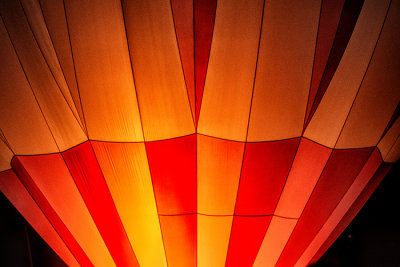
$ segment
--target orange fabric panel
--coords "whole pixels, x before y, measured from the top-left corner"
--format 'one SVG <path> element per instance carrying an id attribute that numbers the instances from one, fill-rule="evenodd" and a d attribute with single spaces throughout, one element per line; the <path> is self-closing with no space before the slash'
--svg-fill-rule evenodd
<path id="1" fill-rule="evenodd" d="M 340 222 L 355 201 L 362 192 L 381 164 L 382 160 L 379 151 L 375 149 L 353 183 L 349 188 L 346 193 L 333 211 L 330 216 L 306 249 L 297 262 L 295 266 L 307 266 L 307 265 L 318 251 L 319 249 L 329 237 L 332 232 Z"/>
<path id="2" fill-rule="evenodd" d="M 338 141 L 337 148 L 353 148 L 375 146 L 379 140 L 400 100 L 400 79 L 399 75 L 400 63 L 400 53 L 399 49 L 400 45 L 400 1 L 394 1 L 390 6 L 385 24 L 384 25 L 369 67 L 360 89 L 359 93 L 352 108 L 343 130 Z"/>
<path id="3" fill-rule="evenodd" d="M 274 267 L 279 258 L 297 222 L 297 219 L 292 219 L 284 218 L 273 216 L 269 226 L 255 260 L 253 266 L 256 267 L 258 266 L 263 267 Z"/>
<path id="4" fill-rule="evenodd" d="M 314 52 L 318 27 L 318 21 L 320 10 L 320 2 L 311 0 L 307 1 L 296 1 L 287 0 L 283 1 L 267 1 L 265 8 L 261 37 L 254 91 L 249 128 L 248 141 L 265 141 L 286 139 L 300 136 L 302 132 L 313 64 Z"/>
<path id="5" fill-rule="evenodd" d="M 115 266 L 110 254 L 87 208 L 61 155 L 59 154 L 48 154 L 50 155 L 27 156 L 19 156 L 18 158 L 37 186 L 68 229 L 82 248 L 91 261 L 96 266 Z"/>
<path id="6" fill-rule="evenodd" d="M 178 43 L 179 51 L 185 78 L 192 114 L 193 118 L 195 115 L 195 88 L 194 65 L 194 31 L 193 18 L 194 14 L 193 5 L 194 7 L 193 1 L 187 0 L 171 0 L 171 4 L 173 15 L 175 30 Z"/>
<path id="7" fill-rule="evenodd" d="M 84 128 L 86 129 L 78 87 L 76 77 L 69 35 L 65 13 L 64 4 L 62 0 L 39 0 L 41 9 L 47 28 L 49 34 L 59 63 L 61 67 L 64 77 L 76 108 Z"/>
<path id="8" fill-rule="evenodd" d="M 80 124 L 79 116 L 74 111 L 74 107 L 70 105 L 63 94 L 62 86 L 58 82 L 53 73 L 31 30 L 31 28 L 25 16 L 23 8 L 18 1 L 6 1 L 0 7 L 0 12 L 6 27 L 27 79 L 38 103 L 43 113 L 60 150 L 64 150 L 86 140 L 86 136 Z"/>
<path id="9" fill-rule="evenodd" d="M 197 181 L 198 203 L 197 209 L 199 213 L 217 215 L 233 215 L 234 211 L 244 151 L 244 143 L 226 140 L 201 135 L 197 135 Z"/>
<path id="10" fill-rule="evenodd" d="M 199 117 L 198 132 L 204 134 L 227 139 L 241 141 L 245 141 L 246 137 L 256 64 L 263 7 L 263 0 L 249 1 L 239 0 L 241 1 L 226 0 L 228 1 L 218 1 L 211 49 L 203 95 L 202 104 Z"/>
<path id="11" fill-rule="evenodd" d="M 145 147 L 144 143 L 119 143 L 91 142 L 98 161 L 103 173 L 124 227 L 139 263 L 142 266 L 166 266 L 166 262 L 164 249 L 157 210 L 147 158 Z"/>
<path id="12" fill-rule="evenodd" d="M 1 135 L 1 130 L 0 132 L 0 172 L 11 168 L 11 160 L 13 156 L 13 154 L 7 146 L 3 139 Z"/>
<path id="13" fill-rule="evenodd" d="M 197 244 L 197 214 L 191 214 L 189 215 L 182 215 L 160 216 L 160 222 L 168 266 L 181 267 L 196 266 Z"/>
<path id="14" fill-rule="evenodd" d="M 364 4 L 349 42 L 338 67 L 325 94 L 320 103 L 314 115 L 305 131 L 304 136 L 328 147 L 334 147 L 347 116 L 351 108 L 353 101 L 356 96 L 371 57 L 381 29 L 383 24 L 387 9 L 390 1 L 366 0 Z"/>
<path id="15" fill-rule="evenodd" d="M 304 138 L 302 138 L 285 185 L 274 213 L 280 216 L 295 218 L 299 218 L 327 162 L 332 150 Z"/>
<path id="16" fill-rule="evenodd" d="M 158 140 L 187 135 L 194 132 L 194 125 L 187 91 L 173 22 L 170 0 L 156 0 L 150 1 L 142 0 L 140 1 L 122 1 L 131 58 L 143 127 L 144 134 L 146 141 Z"/>
<path id="17" fill-rule="evenodd" d="M 126 37 L 120 1 L 113 0 L 99 1 L 65 1 L 65 5 L 77 77 L 87 128 L 91 139 L 111 141 L 143 141 L 140 119 Z"/>
<path id="18" fill-rule="evenodd" d="M 398 118 L 394 123 L 392 126 L 379 142 L 378 147 L 378 148 L 381 153 L 382 157 L 385 162 L 396 162 L 400 157 L 400 118 Z"/>
<path id="19" fill-rule="evenodd" d="M 0 57 L 4 66 L 0 68 L 0 123 L 2 132 L 15 153 L 18 154 L 37 154 L 58 151 L 57 147 L 49 129 L 32 92 L 24 74 L 2 21 L 0 19 Z"/>
<path id="20" fill-rule="evenodd" d="M 197 220 L 197 267 L 215 267 L 224 266 L 225 264 L 228 248 L 231 231 L 233 216 L 212 216 L 198 215 Z"/>
<path id="21" fill-rule="evenodd" d="M 0 172 L 0 189 L 9 200 L 28 222 L 33 228 L 46 242 L 68 266 L 80 266 L 63 241 L 48 220 L 32 198 L 29 193 L 12 170 L 7 170 L 9 171 Z"/>
<path id="22" fill-rule="evenodd" d="M 64 98 L 71 110 L 74 114 L 82 128 L 83 124 L 79 116 L 70 92 L 68 86 L 65 76 L 59 62 L 59 60 L 54 47 L 45 22 L 39 1 L 35 0 L 20 0 L 21 4 L 23 8 L 23 10 L 35 39 L 52 75 L 60 90 Z"/>

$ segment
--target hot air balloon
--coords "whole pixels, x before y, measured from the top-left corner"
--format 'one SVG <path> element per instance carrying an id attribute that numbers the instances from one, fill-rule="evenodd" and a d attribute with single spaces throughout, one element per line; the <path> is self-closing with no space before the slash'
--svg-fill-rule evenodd
<path id="1" fill-rule="evenodd" d="M 250 0 L 151 0 L 82 0 L 1 0 L 0 5 L 0 140 L 0 189 L 24 217 L 66 264 L 72 266 L 304 266 L 317 260 L 351 221 L 400 155 L 400 65 L 400 0 L 301 0 Z"/>

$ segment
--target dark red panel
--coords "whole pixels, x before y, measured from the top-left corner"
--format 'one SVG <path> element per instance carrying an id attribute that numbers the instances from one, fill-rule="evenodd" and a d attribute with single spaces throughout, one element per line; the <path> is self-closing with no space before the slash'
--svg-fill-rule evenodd
<path id="1" fill-rule="evenodd" d="M 234 216 L 234 217 L 226 262 L 226 267 L 243 267 L 252 266 L 256 257 L 263 240 L 268 227 L 273 216 L 246 217 L 238 216 Z"/>
<path id="2" fill-rule="evenodd" d="M 89 259 L 75 239 L 69 231 L 55 211 L 35 183 L 32 178 L 24 167 L 20 160 L 18 156 L 15 156 L 12 161 L 12 167 L 14 171 L 17 175 L 19 179 L 45 215 L 54 228 L 63 240 L 66 245 L 77 260 L 82 266 L 94 266 Z"/>
<path id="3" fill-rule="evenodd" d="M 168 266 L 181 267 L 196 266 L 197 262 L 197 217 L 196 213 L 191 215 L 164 216 L 160 216 L 160 222 Z"/>
<path id="4" fill-rule="evenodd" d="M 331 40 L 333 32 L 333 26 L 338 24 L 334 22 L 337 20 L 337 12 L 342 9 L 341 15 L 332 47 L 329 52 L 329 56 L 327 62 L 325 58 L 327 52 L 323 47 L 323 51 L 316 51 L 316 55 L 322 58 L 316 58 L 317 65 L 314 65 L 315 68 L 319 67 L 319 70 L 313 69 L 315 78 L 314 77 L 307 108 L 306 120 L 304 128 L 306 128 L 323 97 L 340 62 L 352 34 L 362 7 L 364 2 L 363 0 L 346 0 L 343 6 L 342 1 L 330 0 L 325 0 L 322 5 L 320 25 L 318 36 L 319 47 L 317 49 L 329 44 Z M 321 63 L 326 62 L 322 75 L 321 74 Z M 327 40 L 323 41 L 324 37 Z"/>
<path id="5" fill-rule="evenodd" d="M 216 0 L 194 0 L 194 26 L 195 34 L 194 33 L 195 40 L 195 74 L 196 96 L 196 125 L 197 123 L 200 109 L 204 86 L 210 51 L 213 32 L 216 8 Z"/>
<path id="6" fill-rule="evenodd" d="M 337 226 L 315 255 L 311 261 L 311 263 L 317 262 L 320 258 L 334 242 L 339 236 L 346 228 L 358 213 L 367 201 L 389 171 L 394 164 L 388 163 L 383 163 L 376 172 L 372 178 L 348 211 Z"/>
<path id="7" fill-rule="evenodd" d="M 117 266 L 139 266 L 137 260 L 119 216 L 108 188 L 92 148 L 90 142 L 86 142 L 82 144 L 62 153 L 64 159 L 83 198 L 94 221 L 109 251 Z"/>
<path id="8" fill-rule="evenodd" d="M 362 149 L 334 150 L 308 202 L 306 207 L 301 216 L 285 248 L 278 261 L 277 266 L 290 266 L 294 265 L 328 218 L 342 198 L 357 176 L 373 151 L 373 148 L 364 148 Z"/>
<path id="9" fill-rule="evenodd" d="M 168 140 L 149 142 L 146 143 L 146 147 L 156 200 L 159 214 L 184 214 L 197 212 L 197 206 L 196 151 L 196 135 L 188 135 L 190 136 L 181 137 Z"/>
<path id="10" fill-rule="evenodd" d="M 243 164 L 235 210 L 235 215 L 270 215 L 274 213 L 275 208 L 288 175 L 299 143 L 300 138 L 288 139 L 289 140 L 254 143 L 247 143 L 246 145 Z"/>

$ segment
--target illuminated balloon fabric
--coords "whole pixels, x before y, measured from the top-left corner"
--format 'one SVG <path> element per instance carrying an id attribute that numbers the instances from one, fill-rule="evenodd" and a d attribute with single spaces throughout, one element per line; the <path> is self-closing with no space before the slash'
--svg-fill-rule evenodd
<path id="1" fill-rule="evenodd" d="M 399 82 L 400 56 L 400 2 L 395 0 L 337 1 L 217 1 L 121 1 L 107 0 L 88 1 L 6 0 L 0 2 L 0 59 L 0 189 L 41 236 L 69 266 L 226 266 L 304 266 L 320 257 L 355 216 L 400 155 Z"/>

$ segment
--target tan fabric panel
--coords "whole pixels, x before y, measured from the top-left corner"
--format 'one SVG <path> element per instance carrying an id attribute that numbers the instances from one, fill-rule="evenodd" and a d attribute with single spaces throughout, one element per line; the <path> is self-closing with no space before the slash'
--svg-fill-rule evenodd
<path id="1" fill-rule="evenodd" d="M 155 199 L 145 147 L 144 143 L 115 143 L 93 142 L 92 145 L 108 186 L 118 212 L 138 261 L 141 266 L 167 266 L 159 221 Z"/>
<path id="2" fill-rule="evenodd" d="M 58 151 L 57 147 L 39 108 L 32 92 L 20 65 L 17 57 L 10 41 L 3 23 L 0 20 L 0 56 L 3 65 L 0 69 L 0 127 L 5 137 L 16 154 L 38 154 Z"/>
<path id="3" fill-rule="evenodd" d="M 65 13 L 63 0 L 39 0 L 40 5 L 47 28 L 49 34 L 65 79 L 82 123 L 86 130 L 86 128 L 82 107 L 75 74 L 75 69 L 73 61 L 69 35 Z"/>
<path id="4" fill-rule="evenodd" d="M 278 217 L 274 216 L 271 221 L 260 248 L 253 265 L 255 267 L 273 267 L 278 260 L 286 244 L 289 239 L 291 234 L 295 227 L 298 220 L 296 219 L 290 219 Z"/>
<path id="5" fill-rule="evenodd" d="M 66 11 L 78 81 L 86 123 L 90 139 L 109 141 L 143 141 L 141 125 L 126 38 L 122 11 L 120 1 L 114 0 L 98 1 L 65 1 Z"/>
<path id="6" fill-rule="evenodd" d="M 4 142 L 0 135 L 0 172 L 11 168 L 11 160 L 13 156 L 13 154 Z M 1 136 L 1 131 L 0 134 Z"/>
<path id="7" fill-rule="evenodd" d="M 298 1 L 284 0 L 286 1 L 268 1 L 265 8 L 260 47 L 251 113 L 248 137 L 247 141 L 265 141 L 285 139 L 300 136 L 302 132 L 310 84 L 318 25 L 320 9 L 320 2 L 312 0 Z"/>
<path id="8" fill-rule="evenodd" d="M 242 164 L 244 149 L 244 143 L 219 139 L 201 135 L 197 135 L 197 190 L 198 212 L 210 215 L 233 215 L 235 206 L 240 175 Z"/>
<path id="9" fill-rule="evenodd" d="M 400 45 L 400 1 L 393 1 L 391 5 L 386 21 L 369 67 L 359 92 L 338 142 L 336 148 L 357 148 L 362 147 L 375 146 L 383 133 L 400 99 L 400 53 L 399 49 Z"/>
<path id="10" fill-rule="evenodd" d="M 14 46 L 28 80 L 55 139 L 60 150 L 64 150 L 79 143 L 83 142 L 86 138 L 77 118 L 66 101 L 45 59 L 42 54 L 26 19 L 22 7 L 18 1 L 2 1 L 0 8 L 1 15 L 5 25 L 10 35 L 11 40 Z"/>
<path id="11" fill-rule="evenodd" d="M 253 87 L 260 31 L 263 6 L 263 0 L 248 1 L 242 0 L 239 1 L 229 0 L 218 1 L 217 6 L 213 37 L 201 108 L 199 117 L 198 132 L 204 134 L 227 139 L 241 141 L 245 141 L 247 129 L 251 99 Z"/>
<path id="12" fill-rule="evenodd" d="M 81 266 L 79 264 L 63 241 L 53 227 L 41 210 L 24 186 L 19 180 L 15 173 L 11 170 L 6 172 L 0 173 L 0 190 L 33 228 L 43 239 L 57 254 L 68 266 L 75 267 Z"/>
<path id="13" fill-rule="evenodd" d="M 229 242 L 231 231 L 233 216 L 213 216 L 197 215 L 197 267 L 216 267 L 225 266 L 225 263 L 228 250 Z"/>
<path id="14" fill-rule="evenodd" d="M 76 108 L 67 84 L 64 74 L 62 70 L 55 50 L 46 25 L 41 9 L 39 2 L 36 0 L 20 0 L 23 7 L 24 14 L 25 14 L 36 41 L 43 56 L 50 70 L 52 75 L 60 90 L 65 100 L 68 104 L 71 110 L 74 114 L 82 128 L 83 124 L 81 121 Z"/>
<path id="15" fill-rule="evenodd" d="M 378 145 L 378 148 L 381 154 L 384 161 L 387 162 L 396 162 L 400 157 L 399 153 L 400 153 L 399 141 L 400 139 L 400 116 L 388 131 L 381 140 Z M 397 154 L 396 156 L 396 152 L 397 150 Z"/>
<path id="16" fill-rule="evenodd" d="M 324 96 L 320 104 L 306 130 L 304 136 L 329 147 L 334 147 L 358 90 L 371 57 L 381 29 L 389 4 L 389 0 L 382 1 L 378 0 L 366 0 L 360 14 L 356 25 L 340 63 Z"/>
<path id="17" fill-rule="evenodd" d="M 140 0 L 138 1 L 123 1 L 123 7 L 131 57 L 143 126 L 144 134 L 146 141 L 158 140 L 187 135 L 194 132 L 194 125 L 184 78 L 173 21 L 170 0 L 156 0 L 150 1 Z"/>

